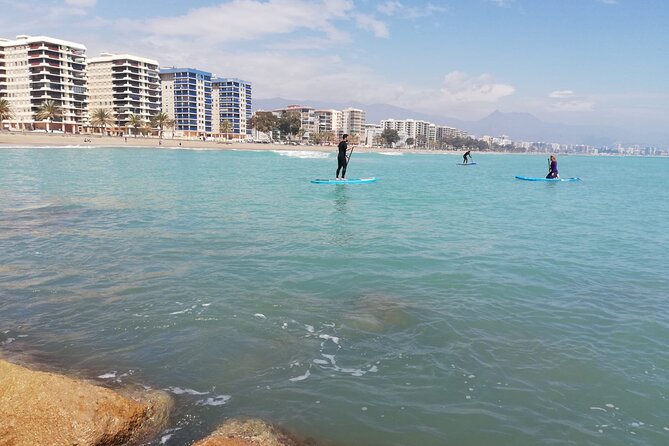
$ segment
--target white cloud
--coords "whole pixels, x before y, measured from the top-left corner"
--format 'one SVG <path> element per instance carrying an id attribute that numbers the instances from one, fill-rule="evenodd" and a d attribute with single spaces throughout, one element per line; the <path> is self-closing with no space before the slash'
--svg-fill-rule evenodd
<path id="1" fill-rule="evenodd" d="M 67 5 L 76 7 L 81 8 L 91 8 L 95 6 L 97 1 L 98 0 L 65 0 L 65 4 Z"/>
<path id="2" fill-rule="evenodd" d="M 575 96 L 573 91 L 571 90 L 557 90 L 559 91 L 554 91 L 550 93 L 549 93 L 548 97 L 550 98 L 554 98 L 558 99 L 563 98 L 570 98 Z"/>
<path id="3" fill-rule="evenodd" d="M 499 101 L 502 98 L 510 95 L 515 92 L 515 88 L 510 85 L 495 82 L 494 78 L 488 74 L 483 74 L 479 76 L 469 76 L 465 73 L 460 71 L 455 71 L 446 75 L 440 90 L 444 100 L 450 102 L 480 102 L 491 103 Z"/>
<path id="4" fill-rule="evenodd" d="M 402 10 L 403 6 L 401 2 L 397 1 L 388 1 L 378 6 L 377 5 L 377 10 L 382 13 L 388 15 L 393 15 Z"/>
<path id="5" fill-rule="evenodd" d="M 333 41 L 347 41 L 346 34 L 335 26 L 335 22 L 350 17 L 355 9 L 352 0 L 322 0 L 318 1 L 298 0 L 271 0 L 264 2 L 256 0 L 234 0 L 218 5 L 191 9 L 184 15 L 172 17 L 162 17 L 145 20 L 127 20 L 120 23 L 122 28 L 128 31 L 147 33 L 156 38 L 194 38 L 205 42 L 209 45 L 237 41 L 249 41 L 271 36 L 286 35 L 302 30 L 323 34 Z M 361 17 L 356 14 L 355 19 L 358 24 L 378 36 L 386 38 L 388 31 L 384 24 L 370 17 Z"/>
<path id="6" fill-rule="evenodd" d="M 487 0 L 490 2 L 495 4 L 499 7 L 506 7 L 511 5 L 515 0 Z"/>
<path id="7" fill-rule="evenodd" d="M 616 4 L 619 2 L 616 0 L 598 0 L 602 3 L 611 5 Z"/>
<path id="8" fill-rule="evenodd" d="M 386 15 L 412 19 L 425 17 L 435 13 L 442 13 L 448 10 L 446 7 L 430 3 L 417 7 L 415 4 L 411 6 L 407 6 L 399 1 L 393 1 L 387 1 L 381 5 L 377 6 L 377 10 L 381 13 Z"/>
<path id="9" fill-rule="evenodd" d="M 571 90 L 557 90 L 548 94 L 549 102 L 547 108 L 552 111 L 563 112 L 588 112 L 593 110 L 595 103 L 590 99 L 578 96 Z"/>
<path id="10" fill-rule="evenodd" d="M 372 32 L 376 37 L 381 38 L 387 38 L 390 34 L 387 25 L 383 22 L 377 19 L 372 16 L 364 14 L 356 14 L 355 17 L 357 26 L 362 29 L 368 30 Z"/>

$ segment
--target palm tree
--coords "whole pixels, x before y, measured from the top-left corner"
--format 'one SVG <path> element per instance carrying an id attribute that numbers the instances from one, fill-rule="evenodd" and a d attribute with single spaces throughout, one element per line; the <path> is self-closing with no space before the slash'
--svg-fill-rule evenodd
<path id="1" fill-rule="evenodd" d="M 11 108 L 11 106 L 7 100 L 5 99 L 0 99 L 0 131 L 1 131 L 5 128 L 2 126 L 2 122 L 6 119 L 12 118 L 13 114 Z"/>
<path id="2" fill-rule="evenodd" d="M 134 134 L 135 139 L 137 137 L 138 129 L 142 127 L 144 123 L 141 117 L 137 115 L 133 114 L 132 114 L 128 116 L 127 121 L 127 125 L 132 127 L 135 129 Z"/>
<path id="3" fill-rule="evenodd" d="M 225 119 L 220 122 L 221 129 L 221 133 L 224 133 L 226 136 L 226 141 L 228 138 L 229 140 L 228 135 L 232 129 L 232 123 L 227 119 Z"/>
<path id="4" fill-rule="evenodd" d="M 168 123 L 171 119 L 167 113 L 163 112 L 159 112 L 151 118 L 151 125 L 159 128 L 159 138 L 162 138 L 163 128 L 168 127 Z"/>
<path id="5" fill-rule="evenodd" d="M 53 120 L 62 116 L 62 110 L 60 106 L 53 100 L 45 100 L 39 108 L 36 114 L 36 118 L 39 120 L 47 120 L 47 132 L 51 131 L 50 130 L 50 124 Z"/>
<path id="6" fill-rule="evenodd" d="M 97 109 L 92 113 L 91 122 L 92 126 L 99 126 L 101 129 L 101 135 L 106 129 L 106 127 L 114 124 L 115 120 L 111 112 L 107 109 Z"/>

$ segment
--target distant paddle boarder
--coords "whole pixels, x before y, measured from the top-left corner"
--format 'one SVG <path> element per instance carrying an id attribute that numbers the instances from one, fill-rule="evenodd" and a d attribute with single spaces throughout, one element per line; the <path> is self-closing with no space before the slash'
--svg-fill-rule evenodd
<path id="1" fill-rule="evenodd" d="M 468 149 L 468 151 L 464 153 L 463 158 L 463 164 L 469 164 L 467 163 L 472 159 L 470 151 Z M 469 158 L 469 161 L 468 160 Z"/>
<path id="2" fill-rule="evenodd" d="M 350 153 L 347 157 L 348 141 L 348 134 L 343 134 L 340 142 L 338 146 L 338 158 L 337 156 L 338 163 L 338 167 L 336 173 L 336 179 L 344 179 L 345 177 L 347 165 L 350 158 Z M 341 178 L 339 175 L 341 170 Z"/>
<path id="3" fill-rule="evenodd" d="M 548 179 L 559 178 L 558 168 L 557 164 L 557 160 L 555 155 L 551 155 L 548 161 L 549 161 L 549 171 L 546 177 Z"/>

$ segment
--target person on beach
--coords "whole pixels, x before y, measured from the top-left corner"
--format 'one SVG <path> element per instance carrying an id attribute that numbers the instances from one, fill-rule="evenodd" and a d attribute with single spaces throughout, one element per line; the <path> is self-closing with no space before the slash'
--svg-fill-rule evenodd
<path id="1" fill-rule="evenodd" d="M 349 158 L 347 155 L 348 143 L 348 134 L 343 134 L 342 139 L 338 146 L 338 158 L 337 156 L 338 163 L 338 167 L 336 173 L 336 179 L 345 179 L 346 170 Z M 341 170 L 341 178 L 339 175 Z"/>
<path id="2" fill-rule="evenodd" d="M 471 161 L 471 150 L 470 152 L 469 150 L 465 152 L 463 156 L 463 164 L 468 164 L 468 162 Z M 468 160 L 469 158 L 469 161 Z"/>
<path id="3" fill-rule="evenodd" d="M 549 171 L 546 177 L 547 179 L 558 178 L 559 178 L 558 168 L 557 164 L 557 160 L 555 155 L 551 155 L 549 159 Z"/>

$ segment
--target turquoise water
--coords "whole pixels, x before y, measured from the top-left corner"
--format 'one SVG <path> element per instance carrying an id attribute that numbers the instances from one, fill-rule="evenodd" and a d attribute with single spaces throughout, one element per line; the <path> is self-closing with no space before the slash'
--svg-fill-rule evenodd
<path id="1" fill-rule="evenodd" d="M 514 175 L 541 176 L 547 168 L 544 156 L 475 155 L 476 166 L 460 167 L 460 156 L 435 154 L 393 156 L 354 153 L 348 177 L 379 177 L 378 183 L 363 185 L 314 185 L 309 179 L 334 176 L 336 157 L 304 152 L 294 153 L 133 149 L 1 149 L 0 160 L 0 349 L 29 352 L 62 368 L 110 382 L 139 383 L 173 392 L 178 406 L 170 428 L 162 434 L 166 444 L 189 444 L 231 416 L 258 416 L 305 434 L 340 445 L 669 445 L 669 254 L 669 206 L 667 199 L 669 159 L 601 157 L 559 157 L 560 173 L 584 179 L 577 183 L 532 183 L 515 180 Z"/>

